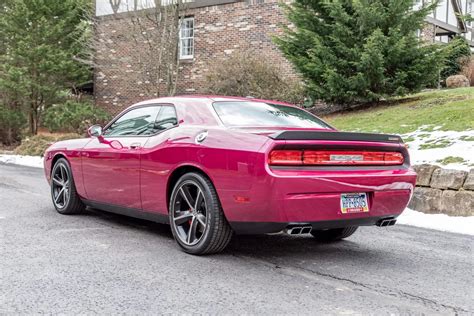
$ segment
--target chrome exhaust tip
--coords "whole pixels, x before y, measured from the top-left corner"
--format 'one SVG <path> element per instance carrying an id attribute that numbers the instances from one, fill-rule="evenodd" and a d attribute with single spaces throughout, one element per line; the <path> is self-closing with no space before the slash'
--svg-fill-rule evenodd
<path id="1" fill-rule="evenodd" d="M 312 230 L 312 226 L 305 226 L 307 227 L 303 227 L 301 233 L 302 234 L 309 234 Z"/>
<path id="2" fill-rule="evenodd" d="M 286 228 L 285 231 L 287 234 L 292 235 L 297 235 L 301 233 L 301 229 L 303 228 L 296 226 L 294 227 Z"/>
<path id="3" fill-rule="evenodd" d="M 312 226 L 310 225 L 301 225 L 303 226 L 295 225 L 290 225 L 286 228 L 285 228 L 284 232 L 289 235 L 296 235 L 309 234 L 312 230 Z"/>
<path id="4" fill-rule="evenodd" d="M 383 227 L 391 226 L 395 225 L 396 221 L 396 219 L 390 218 L 386 219 L 383 219 L 379 220 L 376 224 L 376 226 Z"/>

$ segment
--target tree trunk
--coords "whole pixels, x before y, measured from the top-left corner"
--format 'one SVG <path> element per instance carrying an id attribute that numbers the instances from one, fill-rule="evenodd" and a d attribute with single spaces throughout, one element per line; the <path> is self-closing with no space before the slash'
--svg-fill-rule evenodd
<path id="1" fill-rule="evenodd" d="M 29 113 L 29 130 L 32 136 L 37 134 L 38 124 L 38 117 L 36 109 L 35 110 L 32 106 Z"/>
<path id="2" fill-rule="evenodd" d="M 13 135 L 12 127 L 10 126 L 8 126 L 7 129 L 6 143 L 7 145 L 11 145 L 14 142 Z"/>

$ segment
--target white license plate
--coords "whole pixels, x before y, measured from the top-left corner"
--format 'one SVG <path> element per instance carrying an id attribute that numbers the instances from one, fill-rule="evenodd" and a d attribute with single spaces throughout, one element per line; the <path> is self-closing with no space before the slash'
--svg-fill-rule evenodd
<path id="1" fill-rule="evenodd" d="M 346 194 L 341 194 L 341 203 L 340 201 L 341 208 L 341 212 L 345 214 L 350 213 L 360 213 L 369 212 L 367 194 L 365 193 L 350 193 Z"/>

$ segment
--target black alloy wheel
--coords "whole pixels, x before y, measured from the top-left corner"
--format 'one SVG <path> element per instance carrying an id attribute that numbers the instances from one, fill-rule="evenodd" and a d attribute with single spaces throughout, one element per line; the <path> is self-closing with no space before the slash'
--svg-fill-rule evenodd
<path id="1" fill-rule="evenodd" d="M 180 178 L 174 187 L 170 200 L 170 223 L 173 234 L 179 246 L 186 252 L 197 255 L 216 253 L 222 251 L 228 244 L 232 236 L 232 230 L 225 217 L 218 199 L 216 191 L 210 180 L 201 174 L 192 172 L 184 175 Z"/>
<path id="2" fill-rule="evenodd" d="M 53 203 L 55 208 L 59 213 L 67 215 L 81 213 L 85 208 L 81 200 L 76 191 L 71 169 L 67 160 L 61 157 L 54 165 L 51 175 L 51 194 Z"/>

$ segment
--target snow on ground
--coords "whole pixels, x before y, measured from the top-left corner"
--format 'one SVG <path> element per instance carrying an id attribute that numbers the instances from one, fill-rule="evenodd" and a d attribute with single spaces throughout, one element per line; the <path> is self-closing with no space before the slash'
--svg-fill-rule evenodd
<path id="1" fill-rule="evenodd" d="M 28 166 L 30 167 L 43 168 L 43 158 L 38 156 L 24 156 L 18 155 L 4 154 L 0 154 L 0 162 Z"/>
<path id="2" fill-rule="evenodd" d="M 428 163 L 442 166 L 446 168 L 455 169 L 468 170 L 474 167 L 474 131 L 465 131 L 461 132 L 451 131 L 426 131 L 423 126 L 415 132 L 401 135 L 408 145 L 411 160 L 411 164 L 417 164 Z M 463 161 L 444 164 L 440 161 L 448 157 L 454 157 Z M 431 147 L 440 147 L 438 148 L 429 148 Z"/>
<path id="3" fill-rule="evenodd" d="M 464 163 L 450 164 L 444 167 L 462 169 L 469 169 L 469 165 L 474 166 L 474 141 L 462 141 L 461 137 L 474 137 L 474 132 L 449 132 L 435 131 L 430 133 L 424 132 L 419 132 L 403 135 L 404 139 L 410 137 L 415 140 L 408 142 L 412 164 L 427 163 L 440 164 L 437 160 L 450 156 L 462 157 L 465 161 Z M 407 225 L 444 231 L 470 235 L 474 235 L 474 216 L 468 217 L 452 217 L 442 214 L 426 214 L 412 210 L 407 208 L 398 218 L 397 223 Z M 6 154 L 0 154 L 0 162 L 22 165 L 32 167 L 43 168 L 43 161 L 42 157 L 34 156 L 25 156 Z M 453 144 L 445 148 L 419 149 L 419 146 L 431 139 L 436 140 L 445 139 Z M 423 135 L 429 134 L 429 137 Z"/>
<path id="4" fill-rule="evenodd" d="M 412 210 L 407 208 L 397 219 L 397 224 L 407 225 L 444 231 L 463 234 L 470 235 L 474 235 L 474 216 L 464 217 L 453 217 L 443 214 L 427 214 Z"/>

